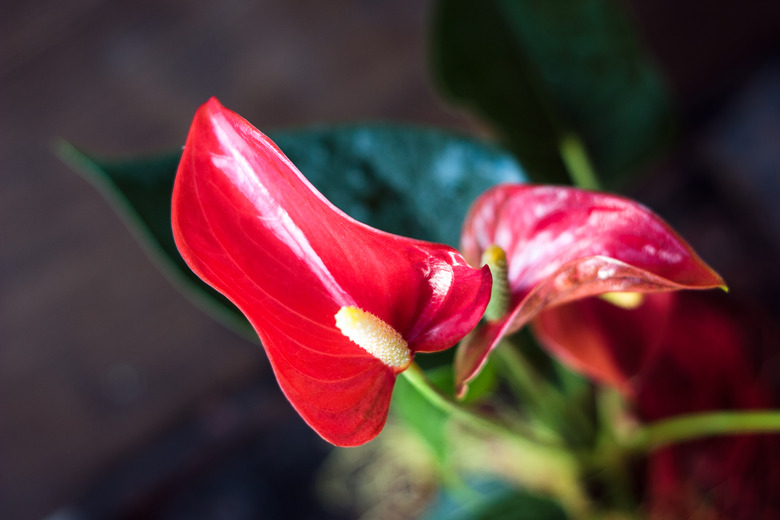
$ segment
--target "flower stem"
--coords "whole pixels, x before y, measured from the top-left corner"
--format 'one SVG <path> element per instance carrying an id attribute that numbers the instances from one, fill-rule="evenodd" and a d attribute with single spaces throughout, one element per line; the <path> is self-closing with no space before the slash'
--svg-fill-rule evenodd
<path id="1" fill-rule="evenodd" d="M 524 469 L 521 479 L 528 488 L 537 490 L 554 495 L 569 511 L 582 511 L 587 502 L 578 484 L 579 478 L 579 461 L 576 455 L 567 449 L 541 443 L 530 439 L 500 423 L 479 415 L 460 405 L 444 395 L 430 383 L 424 372 L 416 363 L 412 363 L 402 374 L 413 387 L 432 405 L 463 425 L 479 434 L 478 437 L 487 447 L 502 441 L 512 445 L 517 460 L 522 460 Z"/>
<path id="2" fill-rule="evenodd" d="M 501 362 L 501 366 L 509 377 L 509 381 L 514 390 L 523 401 L 536 413 L 544 409 L 549 392 L 548 388 L 541 380 L 523 354 L 511 342 L 503 341 L 494 352 Z"/>
<path id="3" fill-rule="evenodd" d="M 430 383 L 424 372 L 416 363 L 412 363 L 402 374 L 413 387 L 432 405 L 453 418 L 473 428 L 501 436 L 515 436 L 516 434 L 500 424 L 478 415 L 462 407 L 444 395 Z"/>
<path id="4" fill-rule="evenodd" d="M 529 407 L 531 412 L 535 414 L 550 427 L 554 428 L 557 434 L 562 434 L 567 441 L 572 441 L 572 434 L 586 438 L 590 438 L 594 433 L 592 424 L 579 408 L 570 406 L 566 399 L 552 384 L 537 373 L 521 350 L 522 346 L 506 341 L 495 349 L 495 355 L 499 357 L 506 371 L 511 378 L 510 383 L 518 394 Z"/>
<path id="5" fill-rule="evenodd" d="M 563 136 L 559 144 L 559 150 L 563 161 L 568 171 L 574 185 L 580 188 L 595 190 L 601 189 L 600 183 L 584 146 L 580 138 L 571 132 Z"/>
<path id="6" fill-rule="evenodd" d="M 780 410 L 762 411 L 718 412 L 692 414 L 661 420 L 647 425 L 640 429 L 631 436 L 626 444 L 629 449 L 640 451 L 650 451 L 670 444 L 712 436 L 764 433 L 780 433 Z"/>
<path id="7" fill-rule="evenodd" d="M 599 476 L 606 487 L 606 491 L 613 504 L 625 513 L 636 511 L 637 506 L 632 487 L 632 478 L 628 451 L 620 449 L 618 442 L 618 433 L 614 428 L 623 406 L 622 398 L 618 392 L 608 387 L 599 387 L 596 396 L 596 410 L 600 427 L 598 436 L 592 455 L 592 459 L 597 461 L 600 468 Z"/>

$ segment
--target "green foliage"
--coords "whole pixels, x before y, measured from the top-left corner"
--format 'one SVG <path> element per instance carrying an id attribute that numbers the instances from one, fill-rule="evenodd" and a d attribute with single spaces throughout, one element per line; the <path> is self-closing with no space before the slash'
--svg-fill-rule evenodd
<path id="1" fill-rule="evenodd" d="M 398 377 L 393 392 L 392 410 L 401 420 L 425 442 L 441 466 L 446 466 L 448 454 L 450 453 L 450 445 L 447 437 L 448 413 L 430 404 L 426 399 L 422 398 L 412 384 L 404 377 Z M 442 392 L 452 395 L 453 380 L 451 367 L 443 366 L 426 373 L 430 381 Z"/>
<path id="2" fill-rule="evenodd" d="M 443 131 L 401 126 L 370 125 L 353 127 L 321 128 L 284 133 L 269 134 L 279 146 L 317 188 L 332 202 L 351 216 L 376 228 L 401 235 L 458 246 L 461 226 L 470 205 L 487 188 L 502 182 L 521 182 L 526 178 L 517 162 L 508 152 L 474 139 Z"/>
<path id="3" fill-rule="evenodd" d="M 220 321 L 248 338 L 255 338 L 251 326 L 240 311 L 221 295 L 199 279 L 189 268 L 179 254 L 174 241 L 171 225 L 171 202 L 173 185 L 181 151 L 176 151 L 148 157 L 121 159 L 105 159 L 92 156 L 67 143 L 62 143 L 58 150 L 61 158 L 70 164 L 102 192 L 152 259 L 173 283 L 204 310 Z"/>
<path id="4" fill-rule="evenodd" d="M 558 504 L 541 496 L 522 490 L 515 489 L 502 482 L 493 480 L 474 480 L 469 483 L 469 489 L 454 496 L 446 491 L 442 492 L 433 507 L 423 516 L 423 520 L 565 520 L 569 517 Z"/>
<path id="5" fill-rule="evenodd" d="M 523 182 L 524 177 L 519 165 L 509 153 L 473 139 L 435 130 L 374 125 L 327 128 L 317 128 L 269 134 L 292 161 L 329 200 L 356 219 L 383 230 L 407 236 L 457 245 L 461 223 L 470 204 L 482 191 L 499 182 Z M 251 329 L 241 313 L 228 301 L 205 284 L 190 271 L 177 251 L 173 238 L 170 219 L 172 189 L 181 152 L 177 151 L 152 157 L 111 160 L 96 157 L 64 143 L 59 150 L 61 157 L 80 171 L 101 190 L 128 224 L 136 237 L 176 284 L 223 322 L 252 337 Z"/>
<path id="6" fill-rule="evenodd" d="M 454 101 L 476 112 L 494 127 L 503 143 L 518 155 L 534 180 L 559 183 L 569 181 L 560 153 L 561 142 L 574 135 L 582 140 L 598 173 L 607 186 L 615 186 L 632 173 L 667 141 L 673 127 L 671 104 L 659 74 L 643 50 L 628 17 L 614 0 L 486 0 L 478 2 L 467 0 L 439 0 L 435 9 L 431 50 L 434 75 L 445 94 Z"/>
<path id="7" fill-rule="evenodd" d="M 449 415 L 419 395 L 418 390 L 404 377 L 399 377 L 394 388 L 392 407 L 393 412 L 428 445 L 442 468 L 446 468 L 451 448 L 447 433 Z M 488 397 L 497 385 L 497 376 L 493 361 L 489 361 L 470 386 L 468 393 L 461 402 L 467 406 Z M 454 375 L 450 364 L 441 364 L 440 366 L 427 370 L 426 375 L 430 382 L 446 397 L 453 399 Z M 418 356 L 418 360 L 429 356 Z"/>

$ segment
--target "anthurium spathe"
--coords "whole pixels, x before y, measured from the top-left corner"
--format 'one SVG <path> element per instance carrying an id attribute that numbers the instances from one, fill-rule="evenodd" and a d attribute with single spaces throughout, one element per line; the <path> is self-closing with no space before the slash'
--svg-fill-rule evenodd
<path id="1" fill-rule="evenodd" d="M 600 297 L 591 297 L 548 308 L 537 315 L 531 322 L 534 335 L 547 351 L 564 364 L 598 382 L 607 384 L 618 389 L 626 396 L 633 397 L 632 379 L 646 367 L 658 349 L 675 307 L 674 293 L 664 292 L 645 295 L 632 307 L 621 306 Z"/>
<path id="2" fill-rule="evenodd" d="M 496 278 L 505 277 L 507 287 L 503 312 L 490 317 L 459 346 L 455 364 L 455 376 L 459 394 L 465 392 L 466 384 L 479 372 L 489 353 L 505 335 L 517 330 L 543 309 L 585 297 L 610 292 L 653 292 L 692 288 L 711 288 L 725 285 L 723 280 L 696 255 L 689 245 L 659 217 L 640 204 L 618 196 L 566 187 L 521 185 L 500 185 L 486 192 L 473 205 L 467 217 L 462 234 L 462 252 L 471 265 L 481 265 L 485 256 L 494 258 L 496 249 L 505 257 L 505 267 L 499 269 Z M 501 282 L 498 278 L 493 285 L 500 288 Z"/>
<path id="3" fill-rule="evenodd" d="M 719 292 L 698 293 L 684 292 L 647 295 L 642 305 L 632 309 L 622 308 L 594 297 L 546 309 L 533 320 L 534 333 L 547 350 L 574 369 L 620 389 L 628 398 L 638 420 L 651 422 L 692 413 L 776 407 L 768 381 L 762 378 L 761 361 L 776 355 L 775 332 L 752 310 L 744 309 Z M 780 436 L 764 434 L 700 439 L 664 447 L 649 454 L 645 496 L 646 507 L 651 518 L 719 518 L 737 519 L 776 518 L 780 509 L 780 473 L 777 462 L 780 458 Z"/>
<path id="4" fill-rule="evenodd" d="M 416 352 L 435 352 L 451 347 L 475 326 L 482 315 L 490 297 L 491 275 L 487 269 L 474 269 L 451 247 L 387 234 L 357 222 L 329 203 L 266 136 L 213 98 L 197 111 L 184 150 L 173 191 L 172 222 L 177 248 L 196 274 L 230 299 L 249 319 L 261 340 L 283 392 L 307 423 L 328 441 L 341 446 L 359 445 L 373 439 L 384 426 L 395 377 L 411 363 Z"/>
<path id="5" fill-rule="evenodd" d="M 636 413 L 641 420 L 651 421 L 693 413 L 722 410 L 770 409 L 777 406 L 777 396 L 773 394 L 770 367 L 778 352 L 776 325 L 764 321 L 762 314 L 718 293 L 683 293 L 674 294 L 672 311 L 652 360 L 634 381 Z M 647 469 L 647 500 L 651 518 L 771 519 L 780 516 L 780 434 L 759 434 L 700 439 L 662 448 L 650 454 Z"/>

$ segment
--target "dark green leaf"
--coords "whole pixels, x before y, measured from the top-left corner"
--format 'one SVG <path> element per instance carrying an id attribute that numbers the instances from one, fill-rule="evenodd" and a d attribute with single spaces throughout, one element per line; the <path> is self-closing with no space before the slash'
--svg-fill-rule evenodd
<path id="1" fill-rule="evenodd" d="M 446 465 L 446 458 L 449 452 L 449 444 L 446 434 L 448 417 L 446 413 L 430 404 L 426 399 L 422 398 L 412 384 L 407 381 L 405 377 L 398 377 L 393 391 L 392 410 L 399 418 L 427 444 L 431 451 L 442 466 Z M 453 382 L 452 369 L 448 366 L 443 366 L 436 369 L 427 371 L 426 375 L 433 385 L 446 394 L 452 395 Z"/>
<path id="2" fill-rule="evenodd" d="M 152 259 L 174 284 L 204 309 L 220 321 L 251 339 L 255 337 L 250 325 L 241 312 L 220 294 L 204 283 L 190 270 L 179 254 L 174 241 L 171 226 L 171 203 L 173 184 L 181 152 L 176 151 L 151 157 L 114 160 L 94 157 L 67 143 L 63 143 L 59 148 L 59 155 L 100 190 L 127 224 L 130 230 Z"/>
<path id="3" fill-rule="evenodd" d="M 440 86 L 451 99 L 472 109 L 493 125 L 506 145 L 516 152 L 535 179 L 550 182 L 567 182 L 567 174 L 559 152 L 560 141 L 574 133 L 582 140 L 602 180 L 612 187 L 635 170 L 667 141 L 673 124 L 669 99 L 660 77 L 641 47 L 637 36 L 621 6 L 612 0 L 486 0 L 478 2 L 467 0 L 439 0 L 435 9 L 432 54 L 434 72 Z"/>
<path id="4" fill-rule="evenodd" d="M 269 134 L 279 146 L 307 177 L 330 201 L 353 217 L 374 227 L 397 234 L 457 246 L 463 220 L 471 203 L 488 187 L 504 182 L 522 182 L 525 178 L 518 163 L 509 153 L 471 138 L 437 130 L 397 126 L 373 125 L 352 127 L 318 128 L 294 132 Z"/>
<path id="5" fill-rule="evenodd" d="M 475 140 L 435 130 L 375 125 L 316 129 L 270 133 L 271 137 L 318 189 L 336 205 L 355 218 L 375 227 L 398 234 L 456 245 L 462 221 L 471 202 L 485 189 L 500 182 L 519 182 L 523 180 L 522 170 L 510 154 Z M 235 307 L 200 281 L 187 267 L 179 255 L 173 240 L 170 221 L 170 205 L 173 183 L 180 155 L 179 151 L 155 157 L 124 160 L 107 160 L 91 156 L 65 143 L 60 149 L 61 157 L 86 174 L 87 179 L 99 187 L 129 224 L 134 233 L 179 285 L 227 323 L 246 333 L 252 333 L 247 322 Z"/>

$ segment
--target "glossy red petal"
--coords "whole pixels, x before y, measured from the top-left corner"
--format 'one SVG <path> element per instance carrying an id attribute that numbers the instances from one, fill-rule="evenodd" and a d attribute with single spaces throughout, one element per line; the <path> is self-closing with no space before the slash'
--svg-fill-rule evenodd
<path id="1" fill-rule="evenodd" d="M 490 295 L 490 272 L 469 267 L 458 252 L 448 246 L 417 241 L 384 233 L 352 220 L 322 197 L 273 143 L 250 124 L 212 99 L 198 111 L 191 128 L 174 185 L 172 223 L 178 249 L 190 267 L 204 280 L 226 296 L 244 312 L 260 336 L 284 393 L 299 413 L 325 439 L 337 445 L 358 445 L 375 437 L 384 424 L 396 372 L 345 337 L 335 325 L 335 314 L 342 306 L 356 306 L 379 317 L 403 335 L 411 351 L 431 352 L 451 347 L 479 321 Z"/>
<path id="2" fill-rule="evenodd" d="M 723 280 L 696 255 L 687 243 L 676 234 L 662 219 L 640 204 L 618 196 L 566 187 L 515 185 L 502 185 L 486 192 L 471 208 L 463 229 L 462 248 L 465 258 L 473 265 L 479 265 L 483 251 L 492 245 L 500 246 L 506 253 L 510 291 L 510 310 L 506 316 L 471 335 L 461 344 L 456 360 L 456 381 L 462 393 L 467 382 L 475 377 L 492 349 L 503 336 L 520 328 L 543 309 L 577 299 L 612 291 L 653 292 L 692 288 L 711 288 L 725 285 Z"/>

